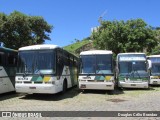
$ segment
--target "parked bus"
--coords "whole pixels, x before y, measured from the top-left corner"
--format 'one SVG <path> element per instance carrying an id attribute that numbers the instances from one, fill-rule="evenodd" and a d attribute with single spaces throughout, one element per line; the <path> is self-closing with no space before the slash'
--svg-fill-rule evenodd
<path id="1" fill-rule="evenodd" d="M 151 69 L 150 70 L 150 84 L 153 85 L 160 85 L 160 55 L 153 55 L 146 57 L 151 61 L 152 65 Z"/>
<path id="2" fill-rule="evenodd" d="M 60 92 L 65 92 L 67 88 L 77 85 L 78 73 L 78 58 L 72 54 L 59 47 L 56 45 L 34 45 L 32 46 L 28 46 L 20 48 L 19 47 L 18 55 L 18 68 L 16 76 L 16 85 L 15 83 L 16 92 L 21 93 L 30 93 L 28 94 L 37 93 L 41 93 L 52 94 Z"/>
<path id="3" fill-rule="evenodd" d="M 82 90 L 88 89 L 101 90 L 114 90 L 115 80 L 114 69 L 113 58 L 112 54 L 113 55 L 112 51 L 104 50 L 93 50 L 91 51 L 85 51 L 80 53 L 80 67 L 79 80 L 78 78 L 79 84 L 79 89 Z"/>
<path id="4" fill-rule="evenodd" d="M 15 77 L 16 73 L 17 59 L 18 51 L 11 49 L 3 47 L 0 47 L 0 94 L 3 93 L 14 91 L 15 91 Z"/>
<path id="5" fill-rule="evenodd" d="M 145 53 L 119 53 L 117 56 L 117 77 L 118 87 L 123 88 L 148 88 L 149 86 L 149 77 L 148 68 L 152 65 L 148 64 Z"/>

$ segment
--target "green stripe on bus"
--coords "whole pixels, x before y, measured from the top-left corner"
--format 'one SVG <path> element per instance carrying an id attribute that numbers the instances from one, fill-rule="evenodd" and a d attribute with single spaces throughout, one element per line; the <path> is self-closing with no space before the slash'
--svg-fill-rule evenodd
<path id="1" fill-rule="evenodd" d="M 97 76 L 96 75 L 95 80 L 105 80 L 105 77 L 103 76 Z"/>
<path id="2" fill-rule="evenodd" d="M 43 81 L 43 78 L 40 76 L 33 76 L 31 80 L 32 81 Z"/>

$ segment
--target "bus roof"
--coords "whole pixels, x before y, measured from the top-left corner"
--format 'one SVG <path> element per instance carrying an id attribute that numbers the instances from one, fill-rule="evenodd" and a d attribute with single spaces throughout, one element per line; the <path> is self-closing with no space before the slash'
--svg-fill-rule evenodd
<path id="1" fill-rule="evenodd" d="M 84 51 L 79 54 L 82 55 L 92 55 L 105 54 L 112 54 L 112 51 L 108 50 L 91 50 L 89 51 Z"/>
<path id="2" fill-rule="evenodd" d="M 138 53 L 135 52 L 131 53 L 120 53 L 117 55 L 126 55 L 139 54 L 146 54 L 144 53 Z"/>
<path id="3" fill-rule="evenodd" d="M 4 47 L 0 47 L 0 50 L 3 51 L 9 51 L 14 52 L 18 52 L 18 51 L 13 49 Z"/>
<path id="4" fill-rule="evenodd" d="M 40 45 L 33 45 L 19 48 L 19 51 L 28 50 L 38 50 L 51 49 L 60 48 L 56 45 L 47 44 L 44 44 Z"/>
<path id="5" fill-rule="evenodd" d="M 151 56 L 147 56 L 147 58 L 152 57 L 160 57 L 160 55 L 149 55 Z"/>
<path id="6" fill-rule="evenodd" d="M 146 54 L 144 53 L 119 53 L 117 56 L 117 60 L 120 61 L 134 61 L 132 60 L 139 61 L 146 61 Z"/>

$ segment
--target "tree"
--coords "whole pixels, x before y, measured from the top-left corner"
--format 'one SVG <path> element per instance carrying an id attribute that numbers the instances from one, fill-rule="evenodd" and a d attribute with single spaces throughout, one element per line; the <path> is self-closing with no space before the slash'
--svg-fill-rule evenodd
<path id="1" fill-rule="evenodd" d="M 5 47 L 11 48 L 13 49 L 17 49 L 23 46 L 31 45 L 36 44 L 40 44 L 44 43 L 45 40 L 50 40 L 49 34 L 46 33 L 51 33 L 52 27 L 52 26 L 47 23 L 43 18 L 44 17 L 36 16 L 28 16 L 24 14 L 17 11 L 15 11 L 9 15 L 3 14 L 5 13 L 0 13 L 0 38 L 1 42 L 3 42 Z"/>
<path id="2" fill-rule="evenodd" d="M 158 26 L 156 29 L 155 27 L 156 37 L 158 41 L 158 43 L 155 47 L 154 49 L 153 47 L 151 54 L 157 55 L 155 54 L 160 54 L 160 28 Z"/>
<path id="3" fill-rule="evenodd" d="M 155 36 L 155 31 L 149 26 L 141 19 L 138 19 L 134 20 L 129 20 L 125 22 L 123 21 L 102 21 L 100 26 L 97 31 L 93 31 L 92 35 L 91 36 L 94 41 L 95 46 L 99 49 L 107 49 L 111 50 L 116 54 L 117 54 L 121 52 L 144 52 L 145 50 L 150 53 L 152 50 L 157 44 L 157 40 Z"/>

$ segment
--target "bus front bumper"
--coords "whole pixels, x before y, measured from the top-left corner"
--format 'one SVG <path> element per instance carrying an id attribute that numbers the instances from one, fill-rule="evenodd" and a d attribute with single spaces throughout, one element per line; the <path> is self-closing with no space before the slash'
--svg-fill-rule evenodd
<path id="1" fill-rule="evenodd" d="M 44 94 L 42 93 L 49 94 L 54 94 L 58 92 L 60 92 L 56 90 L 54 85 L 50 84 L 46 85 L 40 84 L 42 85 L 38 85 L 32 84 L 34 85 L 30 84 L 31 85 L 22 84 L 24 85 L 20 84 L 16 84 L 15 87 L 17 93 L 26 93 L 31 94 L 36 93 L 40 93 Z"/>
<path id="2" fill-rule="evenodd" d="M 79 89 L 84 89 L 82 90 L 86 89 L 97 90 L 114 90 L 114 83 L 112 82 L 79 82 Z"/>
<path id="3" fill-rule="evenodd" d="M 160 85 L 160 79 L 150 79 L 150 84 L 153 85 Z"/>
<path id="4" fill-rule="evenodd" d="M 125 88 L 148 88 L 149 87 L 148 82 L 119 82 L 118 85 L 118 87 Z"/>

